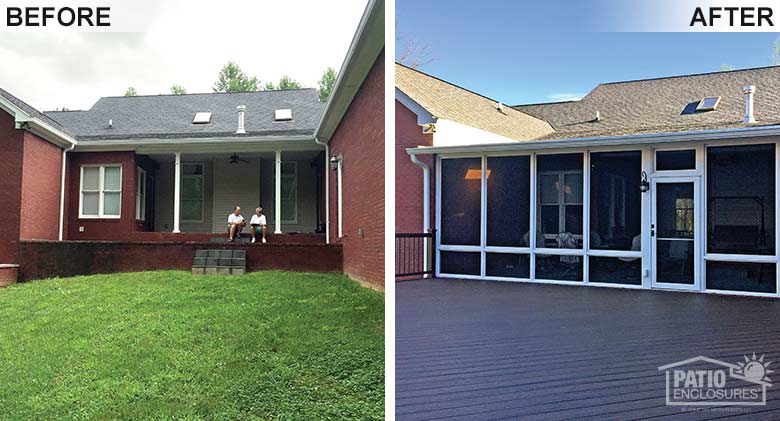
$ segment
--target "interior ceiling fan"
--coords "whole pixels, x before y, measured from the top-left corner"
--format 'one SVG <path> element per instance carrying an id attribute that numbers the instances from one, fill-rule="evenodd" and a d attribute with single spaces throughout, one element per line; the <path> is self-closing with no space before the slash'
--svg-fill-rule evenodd
<path id="1" fill-rule="evenodd" d="M 239 157 L 239 155 L 234 153 L 234 154 L 231 155 L 229 159 L 230 159 L 229 163 L 232 164 L 244 163 L 248 163 L 248 161 Z"/>

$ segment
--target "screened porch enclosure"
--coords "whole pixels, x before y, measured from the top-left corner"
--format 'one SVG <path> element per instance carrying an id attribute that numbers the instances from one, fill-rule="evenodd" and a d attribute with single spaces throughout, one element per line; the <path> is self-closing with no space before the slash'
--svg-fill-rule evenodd
<path id="1" fill-rule="evenodd" d="M 236 206 L 240 206 L 247 223 L 257 207 L 262 207 L 267 219 L 269 233 L 319 233 L 325 218 L 321 215 L 323 195 L 324 158 L 321 151 L 282 152 L 279 179 L 280 223 L 277 227 L 276 202 L 277 195 L 276 158 L 275 152 L 231 154 L 182 154 L 180 159 L 179 228 L 180 233 L 223 234 L 227 228 L 227 218 Z M 161 154 L 147 156 L 154 164 L 154 171 L 143 170 L 146 183 L 138 176 L 137 209 L 146 209 L 147 215 L 139 215 L 139 219 L 143 219 L 147 231 L 174 232 L 175 164 L 175 156 Z"/>
<path id="2" fill-rule="evenodd" d="M 494 154 L 441 156 L 437 158 L 436 186 L 437 276 L 448 277 L 670 289 L 778 296 L 777 201 L 778 149 L 773 141 L 622 147 L 519 152 Z"/>

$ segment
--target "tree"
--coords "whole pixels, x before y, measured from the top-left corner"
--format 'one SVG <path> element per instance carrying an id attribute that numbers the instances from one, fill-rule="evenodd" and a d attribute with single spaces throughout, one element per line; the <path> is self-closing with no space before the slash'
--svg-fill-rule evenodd
<path id="1" fill-rule="evenodd" d="M 241 92 L 256 91 L 259 83 L 258 77 L 248 77 L 240 68 L 236 63 L 231 61 L 226 64 L 221 70 L 217 81 L 213 87 L 214 92 Z"/>
<path id="2" fill-rule="evenodd" d="M 302 85 L 297 81 L 293 79 L 287 75 L 283 75 L 280 79 L 278 85 L 275 85 L 271 82 L 266 83 L 265 88 L 266 91 L 280 90 L 301 89 Z"/>
<path id="3" fill-rule="evenodd" d="M 732 65 L 726 64 L 722 64 L 721 69 L 721 71 L 733 71 L 737 69 Z"/>
<path id="4" fill-rule="evenodd" d="M 175 84 L 171 86 L 171 93 L 176 95 L 180 95 L 185 94 L 187 93 L 186 89 L 181 85 Z"/>
<path id="5" fill-rule="evenodd" d="M 326 102 L 329 98 L 337 80 L 337 73 L 332 67 L 328 67 L 318 82 L 319 87 L 318 90 L 319 100 L 322 102 Z"/>
<path id="6" fill-rule="evenodd" d="M 770 57 L 771 64 L 774 65 L 780 65 L 780 37 L 778 37 L 774 42 L 772 54 Z"/>
<path id="7" fill-rule="evenodd" d="M 124 96 L 129 97 L 133 97 L 138 95 L 136 89 L 132 86 L 128 88 L 124 94 Z"/>

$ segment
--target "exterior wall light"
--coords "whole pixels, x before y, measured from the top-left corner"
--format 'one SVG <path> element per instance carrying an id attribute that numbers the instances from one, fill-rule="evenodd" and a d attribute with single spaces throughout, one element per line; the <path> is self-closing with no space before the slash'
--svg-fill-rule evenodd
<path id="1" fill-rule="evenodd" d="M 648 192 L 650 189 L 650 184 L 647 179 L 647 175 L 645 171 L 642 171 L 641 176 L 640 186 L 640 190 L 643 194 L 644 193 Z"/>
<path id="2" fill-rule="evenodd" d="M 338 156 L 334 155 L 330 158 L 330 165 L 332 170 L 335 171 L 338 169 L 340 163 L 343 163 L 343 156 L 344 155 L 340 154 Z"/>

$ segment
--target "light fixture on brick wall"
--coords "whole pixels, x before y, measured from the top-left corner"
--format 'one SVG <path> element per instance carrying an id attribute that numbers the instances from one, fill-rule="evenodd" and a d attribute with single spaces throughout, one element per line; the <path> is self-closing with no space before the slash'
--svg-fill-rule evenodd
<path id="1" fill-rule="evenodd" d="M 338 169 L 340 163 L 343 167 L 343 155 L 341 154 L 340 153 L 337 157 L 335 154 L 331 157 L 330 161 L 331 169 L 335 171 Z"/>

